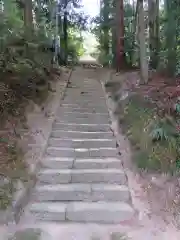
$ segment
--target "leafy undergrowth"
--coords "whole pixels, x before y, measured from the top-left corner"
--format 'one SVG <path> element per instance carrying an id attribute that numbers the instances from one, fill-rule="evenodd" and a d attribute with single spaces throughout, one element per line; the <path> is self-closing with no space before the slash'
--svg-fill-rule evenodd
<path id="1" fill-rule="evenodd" d="M 49 92 L 54 91 L 51 87 L 51 81 L 48 81 L 48 87 L 41 89 L 38 93 L 26 95 L 26 97 L 17 93 L 16 89 L 12 88 L 7 85 L 1 84 L 0 99 L 0 159 L 0 209 L 6 209 L 11 203 L 13 194 L 16 190 L 16 185 L 19 180 L 25 183 L 29 180 L 30 176 L 29 175 L 27 166 L 24 160 L 24 155 L 23 151 L 21 147 L 22 139 L 22 134 L 28 133 L 28 127 L 26 121 L 26 108 L 28 105 L 30 100 L 40 105 L 44 103 L 49 94 Z M 54 81 L 60 73 L 60 71 L 54 69 L 51 78 Z M 22 88 L 18 87 L 18 91 Z M 36 88 L 35 84 L 34 88 Z M 26 93 L 26 91 L 23 92 Z"/>
<path id="2" fill-rule="evenodd" d="M 180 120 L 180 105 L 178 97 L 179 93 L 179 87 L 170 85 L 161 79 L 158 82 L 156 77 L 155 81 L 151 81 L 148 85 L 139 85 L 134 83 L 137 79 L 132 80 L 129 75 L 129 79 L 122 79 L 119 89 L 112 93 L 112 88 L 106 91 L 111 91 L 111 95 L 115 96 L 117 92 L 119 96 L 113 99 L 118 102 L 116 112 L 119 116 L 119 120 L 123 130 L 130 140 L 133 151 L 133 159 L 139 168 L 150 171 L 176 173 L 180 168 L 180 130 L 179 126 Z M 121 97 L 126 94 L 125 98 Z"/>
<path id="3" fill-rule="evenodd" d="M 23 131 L 27 130 L 25 115 L 25 111 L 26 107 L 30 101 L 40 104 L 44 102 L 48 96 L 49 91 L 51 91 L 51 81 L 53 81 L 57 73 L 56 69 L 51 63 L 53 53 L 51 52 L 50 40 L 42 29 L 40 28 L 33 32 L 32 36 L 27 35 L 22 23 L 23 22 L 15 22 L 7 11 L 0 14 L 0 27 L 1 35 L 0 39 L 1 43 L 0 48 L 0 208 L 6 208 L 10 202 L 16 181 L 20 179 L 26 181 L 28 177 L 26 165 L 23 161 L 23 153 L 20 146 L 21 136 L 21 130 L 19 133 L 19 128 Z M 15 5 L 15 11 L 17 6 Z"/>
<path id="4" fill-rule="evenodd" d="M 173 172 L 179 167 L 179 154 L 178 147 L 180 139 L 177 133 L 176 137 L 175 127 L 174 129 L 169 119 L 164 118 L 162 119 L 157 116 L 156 108 L 144 99 L 136 95 L 130 97 L 129 101 L 124 110 L 123 116 L 120 120 L 128 137 L 131 142 L 134 152 L 134 159 L 138 167 L 144 169 L 166 172 L 170 171 Z"/>
<path id="5" fill-rule="evenodd" d="M 25 84 L 24 87 L 18 84 L 13 85 L 11 81 L 7 84 L 3 83 L 5 82 L 0 83 L 0 209 L 6 209 L 11 203 L 13 194 L 16 190 L 16 185 L 19 180 L 24 182 L 24 183 L 28 181 L 29 177 L 28 170 L 26 164 L 23 159 L 24 158 L 24 154 L 21 148 L 22 135 L 20 134 L 23 132 L 28 132 L 28 128 L 26 123 L 25 112 L 26 107 L 29 103 L 30 100 L 41 105 L 45 101 L 48 96 L 49 91 L 52 91 L 51 86 L 51 81 L 48 81 L 50 77 L 53 82 L 58 73 L 53 67 L 48 79 L 46 76 L 44 83 L 40 84 L 40 85 L 36 83 L 32 85 L 27 82 Z M 22 85 L 24 83 L 21 79 Z M 22 78 L 19 76 L 19 80 Z"/>

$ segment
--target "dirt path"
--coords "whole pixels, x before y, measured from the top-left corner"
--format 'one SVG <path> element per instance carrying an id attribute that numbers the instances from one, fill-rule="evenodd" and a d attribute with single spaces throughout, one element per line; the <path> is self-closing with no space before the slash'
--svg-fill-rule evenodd
<path id="1" fill-rule="evenodd" d="M 79 68 L 74 71 L 71 77 L 64 99 L 61 103 L 56 114 L 46 151 L 41 160 L 41 166 L 38 172 L 36 185 L 32 191 L 29 201 L 20 219 L 19 223 L 16 227 L 16 239 L 21 240 L 29 239 L 34 240 L 85 239 L 102 239 L 121 240 L 123 236 L 127 236 L 131 239 L 137 240 L 146 239 L 179 239 L 178 233 L 173 226 L 169 226 L 156 217 L 149 214 L 146 198 L 142 202 L 143 193 L 138 182 L 137 176 L 123 165 L 124 158 L 129 158 L 127 150 L 128 148 L 124 140 L 123 136 L 119 135 L 115 120 L 112 115 L 110 121 L 104 92 L 100 83 L 97 79 L 97 73 L 93 70 L 83 70 Z M 102 78 L 108 78 L 107 74 L 103 76 L 98 74 Z M 113 135 L 111 128 L 115 132 L 116 138 Z M 117 140 L 120 147 L 117 149 Z"/>

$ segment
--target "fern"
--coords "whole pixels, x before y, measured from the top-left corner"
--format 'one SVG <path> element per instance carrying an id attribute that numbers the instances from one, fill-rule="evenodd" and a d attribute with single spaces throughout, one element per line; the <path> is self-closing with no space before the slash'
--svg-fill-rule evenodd
<path id="1" fill-rule="evenodd" d="M 180 103 L 176 103 L 175 106 L 175 110 L 179 115 L 180 113 Z"/>
<path id="2" fill-rule="evenodd" d="M 162 140 L 168 140 L 168 136 L 166 130 L 161 127 L 155 129 L 151 132 L 150 137 L 151 135 L 152 139 L 157 141 Z"/>
<path id="3" fill-rule="evenodd" d="M 177 131 L 173 122 L 169 121 L 168 117 L 163 119 L 157 120 L 156 124 L 152 126 L 151 130 L 150 135 L 151 136 L 153 141 L 158 141 L 167 140 L 165 141 L 169 140 L 170 137 L 177 137 L 175 136 L 179 135 Z"/>

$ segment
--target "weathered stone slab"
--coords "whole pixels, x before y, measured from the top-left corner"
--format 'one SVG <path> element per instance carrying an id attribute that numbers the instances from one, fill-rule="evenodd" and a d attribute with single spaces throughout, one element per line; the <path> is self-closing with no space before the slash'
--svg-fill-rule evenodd
<path id="1" fill-rule="evenodd" d="M 78 118 L 87 119 L 87 118 L 91 119 L 91 118 L 99 120 L 99 119 L 104 118 L 104 117 L 109 118 L 109 115 L 104 113 L 83 113 L 73 112 L 75 113 L 67 112 L 59 111 L 57 115 L 59 117 L 71 119 L 72 118 Z"/>
<path id="2" fill-rule="evenodd" d="M 90 200 L 91 196 L 91 185 L 87 184 L 57 184 L 55 185 L 51 185 L 37 186 L 33 194 L 35 200 L 38 201 L 83 201 L 87 200 L 86 201 Z"/>
<path id="3" fill-rule="evenodd" d="M 84 107 L 74 107 L 68 106 L 70 107 L 60 107 L 59 109 L 59 113 L 63 112 L 68 113 L 66 112 L 77 113 L 75 112 L 80 113 L 96 113 L 100 114 L 103 113 L 108 114 L 108 112 L 107 107 L 98 107 L 100 108 L 96 107 L 94 108 L 86 107 L 82 108 Z"/>
<path id="4" fill-rule="evenodd" d="M 43 221 L 65 221 L 66 212 L 67 204 L 63 203 L 44 202 L 43 202 L 39 203 L 34 203 L 29 206 L 29 212 L 34 215 L 33 216 L 36 220 Z"/>
<path id="5" fill-rule="evenodd" d="M 77 142 L 76 140 L 75 145 L 74 147 L 77 148 L 86 148 L 91 149 L 96 148 L 100 149 L 101 148 L 114 148 L 115 150 L 116 146 L 116 141 L 112 139 L 104 139 L 104 141 L 100 141 L 96 140 L 92 141 L 85 141 Z"/>
<path id="6" fill-rule="evenodd" d="M 66 138 L 74 139 L 72 138 L 81 139 L 113 139 L 113 137 L 112 132 L 87 132 L 71 131 L 54 130 L 53 130 L 51 134 L 51 138 L 52 137 L 68 139 Z"/>
<path id="7" fill-rule="evenodd" d="M 44 157 L 41 162 L 41 164 L 44 168 L 57 169 L 71 169 L 73 166 L 74 159 L 69 157 L 68 158 L 62 157 Z"/>
<path id="8" fill-rule="evenodd" d="M 73 148 L 67 148 L 53 147 L 51 146 L 47 148 L 46 152 L 49 156 L 60 157 L 68 157 L 73 158 L 75 156 L 75 152 Z"/>
<path id="9" fill-rule="evenodd" d="M 130 197 L 129 191 L 128 187 L 123 185 L 109 184 L 93 184 L 92 187 L 92 199 L 95 201 L 120 201 L 124 202 L 129 201 Z"/>
<path id="10" fill-rule="evenodd" d="M 93 159 L 78 159 L 74 160 L 74 164 L 73 167 L 77 169 L 97 169 L 114 168 L 118 169 L 122 168 L 122 165 L 120 159 L 114 158 L 105 158 L 103 159 L 97 158 Z"/>
<path id="11" fill-rule="evenodd" d="M 70 183 L 71 181 L 71 176 L 72 170 L 64 169 L 60 170 L 52 169 L 44 169 L 40 171 L 38 175 L 38 181 L 42 183 L 54 184 L 65 183 Z"/>
<path id="12" fill-rule="evenodd" d="M 76 169 L 74 171 L 73 169 L 71 173 L 72 175 L 72 182 L 75 183 L 114 183 L 125 184 L 126 182 L 126 180 L 125 173 L 119 169 L 79 169 L 81 170 Z"/>
<path id="13" fill-rule="evenodd" d="M 56 117 L 56 122 L 59 123 L 69 123 L 82 124 L 86 123 L 87 124 L 110 124 L 111 121 L 107 118 L 99 119 L 96 118 L 96 119 L 85 118 L 87 119 L 78 118 L 70 119 L 71 118 Z"/>
<path id="14" fill-rule="evenodd" d="M 96 124 L 92 125 L 93 124 L 85 125 L 76 125 L 65 123 L 67 124 L 59 123 L 54 123 L 53 126 L 53 130 L 59 130 L 68 131 L 72 131 L 89 132 L 108 132 L 110 131 L 110 127 L 109 124 L 98 124 L 100 125 Z"/>
<path id="15" fill-rule="evenodd" d="M 103 141 L 93 140 L 95 141 L 83 141 L 85 140 L 80 141 L 76 141 L 72 139 L 64 139 L 54 138 L 50 138 L 48 142 L 48 146 L 56 147 L 75 148 L 109 148 L 116 148 L 116 141 L 111 139 L 106 139 Z"/>
<path id="16" fill-rule="evenodd" d="M 72 203 L 68 204 L 66 216 L 69 221 L 83 222 L 87 222 L 108 223 L 119 223 L 122 221 L 128 220 L 132 218 L 134 213 L 133 209 L 127 204 L 125 203 L 115 203 L 117 202 L 109 203 L 99 202 L 95 203 L 75 202 L 77 203 Z"/>

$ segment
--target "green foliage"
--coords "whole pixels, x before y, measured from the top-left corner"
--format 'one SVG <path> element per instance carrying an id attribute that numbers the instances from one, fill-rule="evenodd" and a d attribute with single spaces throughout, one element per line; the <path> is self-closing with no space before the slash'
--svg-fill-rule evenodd
<path id="1" fill-rule="evenodd" d="M 145 31 L 146 39 L 147 57 L 150 61 L 150 67 L 154 68 L 160 71 L 165 73 L 171 77 L 178 76 L 180 75 L 180 23 L 180 5 L 174 0 L 166 0 L 160 3 L 159 14 L 155 21 L 154 28 L 149 31 L 155 35 L 146 34 L 149 30 L 147 16 L 145 17 L 146 19 L 145 23 L 146 27 Z M 93 26 L 92 31 L 96 37 L 99 43 L 100 47 L 100 54 L 99 52 L 100 59 L 104 59 L 104 55 L 108 56 L 109 52 L 113 52 L 113 62 L 114 62 L 116 50 L 117 36 L 114 32 L 118 31 L 116 27 L 117 17 L 118 12 L 116 8 L 117 4 L 117 0 L 103 0 L 101 4 L 101 8 L 100 15 L 93 19 Z M 138 27 L 136 23 L 137 22 L 136 5 L 137 1 L 124 1 L 124 51 L 126 56 L 126 60 L 129 65 L 134 65 L 139 66 L 139 46 L 137 32 Z M 147 14 L 149 12 L 144 12 Z"/>
<path id="2" fill-rule="evenodd" d="M 48 90 L 48 82 L 51 77 L 52 67 L 51 61 L 53 56 L 53 52 L 50 49 L 52 41 L 52 37 L 55 32 L 55 18 L 54 14 L 55 0 L 49 1 L 42 0 L 33 2 L 34 6 L 35 16 L 34 33 L 30 36 L 26 34 L 26 29 L 24 28 L 23 13 L 24 10 L 13 0 L 6 0 L 4 3 L 4 10 L 0 15 L 0 29 L 1 33 L 0 40 L 0 66 L 1 76 L 0 81 L 9 88 L 14 91 L 16 97 L 20 98 L 24 97 L 33 99 L 35 101 L 40 98 L 44 98 L 47 94 Z M 75 28 L 75 23 L 82 24 L 79 19 L 83 20 L 82 14 L 78 14 L 74 12 L 70 19 L 68 19 L 68 24 L 73 26 L 69 29 L 68 44 L 68 55 L 76 62 L 79 56 L 83 54 L 84 51 L 82 43 L 83 41 L 82 37 L 78 36 L 79 32 L 78 27 Z M 8 95 L 7 100 L 0 96 L 0 101 L 3 100 L 0 104 L 1 112 L 5 109 L 4 103 L 8 104 L 8 102 L 11 98 L 11 93 L 9 96 L 9 92 L 7 89 Z M 72 12 L 74 7 L 79 7 L 79 1 L 69 1 Z M 63 38 L 61 47 L 63 48 Z"/>
<path id="3" fill-rule="evenodd" d="M 7 85 L 20 97 L 24 96 L 29 97 L 36 99 L 39 93 L 39 86 L 47 84 L 48 77 L 46 72 L 50 72 L 51 66 L 51 62 L 52 54 L 43 47 L 48 43 L 48 38 L 38 29 L 30 39 L 27 38 L 25 34 L 25 30 L 23 26 L 23 22 L 20 15 L 17 7 L 13 1 L 11 5 L 9 0 L 7 8 L 5 12 L 0 15 L 0 29 L 1 33 L 0 42 L 0 65 L 1 77 L 0 81 Z M 9 11 L 13 7 L 14 11 Z"/>
<path id="4" fill-rule="evenodd" d="M 78 61 L 79 57 L 83 55 L 85 51 L 83 47 L 83 39 L 80 34 L 79 30 L 75 28 L 71 28 L 69 29 L 68 40 L 68 54 L 72 59 L 75 64 Z"/>
<path id="5" fill-rule="evenodd" d="M 113 31 L 116 26 L 116 20 L 117 22 L 115 11 L 116 13 L 116 10 L 114 4 L 115 1 L 109 0 L 103 0 L 103 3 L 101 7 L 101 11 L 100 15 L 93 19 L 93 26 L 91 30 L 94 35 L 95 35 L 97 40 L 99 43 L 99 56 L 98 58 L 100 62 L 104 65 L 108 65 L 110 61 L 111 65 L 115 60 L 115 55 L 113 51 L 113 45 L 115 45 L 116 40 L 113 35 Z M 134 10 L 132 5 L 125 1 L 124 2 L 124 12 L 125 20 L 124 18 L 125 36 L 125 49 L 127 61 L 130 64 L 132 64 L 133 48 L 133 42 L 134 38 L 133 25 L 134 23 L 132 19 L 134 18 Z"/>
<path id="6" fill-rule="evenodd" d="M 174 123 L 165 118 L 161 118 L 163 119 L 158 119 L 158 121 L 157 121 L 153 124 L 153 128 L 150 134 L 150 137 L 151 135 L 153 141 L 161 141 L 165 140 L 168 141 L 170 137 L 176 136 L 176 132 L 177 132 L 175 129 Z"/>
<path id="7" fill-rule="evenodd" d="M 162 127 L 158 127 L 154 129 L 151 133 L 152 134 L 150 134 L 153 140 L 158 140 L 156 141 L 163 140 L 168 140 L 168 136 L 165 129 Z"/>
<path id="8" fill-rule="evenodd" d="M 175 110 L 179 115 L 180 113 L 180 103 L 176 103 L 175 106 Z"/>
<path id="9" fill-rule="evenodd" d="M 132 145 L 132 148 L 134 152 L 133 158 L 135 162 L 139 168 L 146 169 L 150 171 L 167 172 L 173 172 L 177 169 L 179 165 L 180 153 L 180 135 L 176 128 L 176 122 L 171 119 L 167 118 L 162 118 L 157 117 L 156 112 L 156 107 L 143 98 L 136 95 L 132 95 L 129 99 L 124 109 L 122 106 L 120 109 L 121 118 L 121 122 L 123 129 L 127 135 Z"/>

